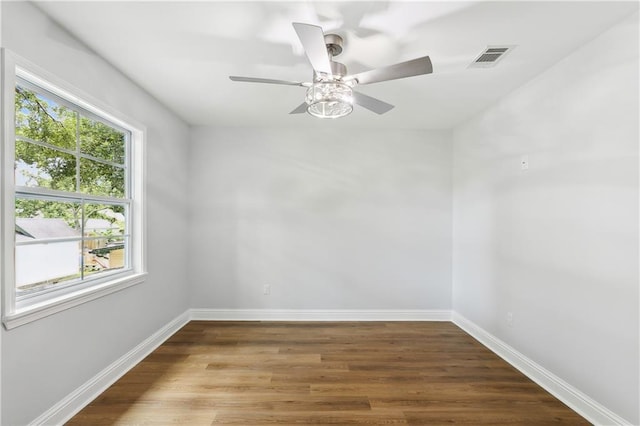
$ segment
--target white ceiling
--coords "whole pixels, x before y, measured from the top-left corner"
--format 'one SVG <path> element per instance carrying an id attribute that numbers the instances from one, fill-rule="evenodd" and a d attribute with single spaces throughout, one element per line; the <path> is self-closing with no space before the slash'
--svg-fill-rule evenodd
<path id="1" fill-rule="evenodd" d="M 60 24 L 117 67 L 189 123 L 195 125 L 250 126 L 332 126 L 388 128 L 449 128 L 486 108 L 498 99 L 523 84 L 620 20 L 638 10 L 638 2 L 387 2 L 169 2 L 42 2 L 37 5 Z M 287 114 L 304 100 L 305 89 L 301 87 L 233 82 L 227 78 L 232 75 L 302 81 L 310 81 L 312 71 L 290 22 L 313 23 L 345 38 L 344 53 L 335 59 L 345 63 L 351 73 L 429 55 L 435 68 L 433 74 L 358 87 L 359 91 L 395 105 L 395 109 L 381 117 L 360 107 L 347 117 L 328 123 L 305 114 L 291 115 Z M 494 68 L 472 69 L 466 68 L 487 45 L 518 45 L 509 55 Z"/>

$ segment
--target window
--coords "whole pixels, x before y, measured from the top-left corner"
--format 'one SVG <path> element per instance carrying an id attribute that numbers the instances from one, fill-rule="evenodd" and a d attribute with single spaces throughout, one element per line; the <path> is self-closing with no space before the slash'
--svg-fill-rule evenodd
<path id="1" fill-rule="evenodd" d="M 8 52 L 4 52 L 4 86 L 3 113 L 4 138 L 3 145 L 4 163 L 3 250 L 4 324 L 9 328 L 139 282 L 143 273 L 141 168 L 142 131 L 112 113 L 105 112 L 75 90 L 71 91 L 20 64 Z"/>

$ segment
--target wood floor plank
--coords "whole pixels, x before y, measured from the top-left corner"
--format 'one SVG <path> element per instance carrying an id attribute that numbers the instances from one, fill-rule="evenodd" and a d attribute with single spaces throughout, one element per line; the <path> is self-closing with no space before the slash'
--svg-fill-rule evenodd
<path id="1" fill-rule="evenodd" d="M 465 424 L 470 425 L 585 425 L 589 423 L 454 325 L 446 322 L 221 322 L 191 321 L 69 421 L 68 425 L 158 424 L 215 425 L 219 424 L 254 425 L 356 425 L 408 424 L 413 425 Z"/>
<path id="2" fill-rule="evenodd" d="M 384 413 L 370 412 L 365 413 L 361 412 L 349 412 L 347 416 L 342 412 L 317 412 L 295 413 L 282 412 L 278 413 L 270 411 L 239 412 L 235 411 L 229 412 L 225 411 L 221 411 L 214 420 L 213 425 L 246 425 L 256 426 L 279 425 L 397 425 L 408 425 L 403 412 L 388 412 Z"/>

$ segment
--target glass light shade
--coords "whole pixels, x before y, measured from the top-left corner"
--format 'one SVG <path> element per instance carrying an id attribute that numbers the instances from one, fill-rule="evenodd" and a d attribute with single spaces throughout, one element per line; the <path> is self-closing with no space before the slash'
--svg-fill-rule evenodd
<path id="1" fill-rule="evenodd" d="M 338 82 L 316 82 L 308 89 L 305 100 L 308 105 L 307 112 L 315 117 L 324 118 L 337 118 L 345 116 L 351 113 L 353 109 L 353 93 L 351 87 L 344 83 Z"/>

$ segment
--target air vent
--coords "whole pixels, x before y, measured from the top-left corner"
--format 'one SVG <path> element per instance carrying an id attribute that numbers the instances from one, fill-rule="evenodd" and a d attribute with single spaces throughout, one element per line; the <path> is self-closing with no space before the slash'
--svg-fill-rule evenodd
<path id="1" fill-rule="evenodd" d="M 506 54 L 512 50 L 516 46 L 488 46 L 469 66 L 469 68 L 483 68 L 492 67 L 496 65 L 499 61 L 503 59 Z"/>

